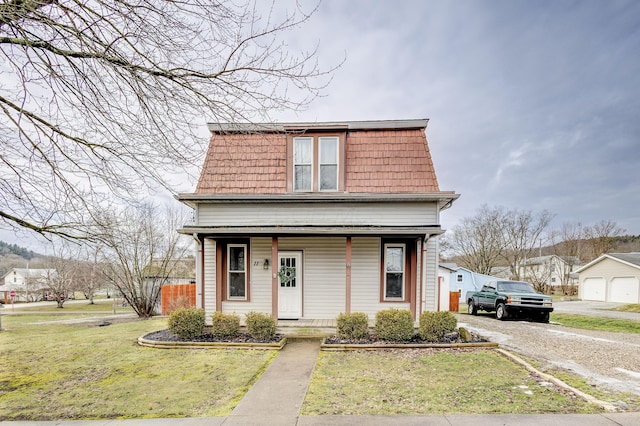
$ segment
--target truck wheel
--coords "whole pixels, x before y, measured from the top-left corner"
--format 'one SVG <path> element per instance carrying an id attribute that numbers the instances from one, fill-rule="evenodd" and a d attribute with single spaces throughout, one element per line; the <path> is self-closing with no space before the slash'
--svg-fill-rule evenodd
<path id="1" fill-rule="evenodd" d="M 499 320 L 505 320 L 508 318 L 508 314 L 504 303 L 499 303 L 496 308 L 496 318 Z"/>
<path id="2" fill-rule="evenodd" d="M 550 316 L 549 312 L 544 312 L 540 314 L 540 321 L 544 323 L 549 323 L 550 317 Z"/>
<path id="3" fill-rule="evenodd" d="M 477 315 L 477 309 L 472 300 L 471 299 L 468 303 L 468 314 L 471 315 Z"/>

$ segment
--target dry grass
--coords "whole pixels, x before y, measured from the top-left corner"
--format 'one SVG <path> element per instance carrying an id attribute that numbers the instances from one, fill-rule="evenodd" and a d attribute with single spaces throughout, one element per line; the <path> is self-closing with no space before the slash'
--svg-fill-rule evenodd
<path id="1" fill-rule="evenodd" d="M 373 415 L 377 414 L 508 413 L 592 413 L 601 412 L 599 408 L 551 385 L 540 382 L 525 370 L 491 350 L 406 350 L 394 351 L 324 352 L 320 354 L 311 385 L 303 406 L 303 414 L 311 415 L 334 414 Z"/>
<path id="2" fill-rule="evenodd" d="M 67 325 L 44 323 L 48 316 L 21 315 L 5 316 L 1 320 L 6 331 L 0 332 L 0 420 L 29 420 L 219 416 L 227 415 L 275 356 L 272 351 L 236 351 L 183 349 L 161 350 L 141 347 L 135 342 L 140 335 L 166 327 L 166 319 L 115 323 L 107 327 L 83 324 Z"/>

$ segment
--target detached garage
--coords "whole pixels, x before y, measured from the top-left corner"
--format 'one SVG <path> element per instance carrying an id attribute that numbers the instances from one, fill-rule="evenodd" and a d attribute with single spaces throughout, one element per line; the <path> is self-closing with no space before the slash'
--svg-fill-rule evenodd
<path id="1" fill-rule="evenodd" d="M 581 299 L 586 300 L 601 301 L 634 304 L 640 303 L 640 253 L 613 253 L 603 255 L 591 262 L 576 271 L 579 275 L 579 294 Z"/>

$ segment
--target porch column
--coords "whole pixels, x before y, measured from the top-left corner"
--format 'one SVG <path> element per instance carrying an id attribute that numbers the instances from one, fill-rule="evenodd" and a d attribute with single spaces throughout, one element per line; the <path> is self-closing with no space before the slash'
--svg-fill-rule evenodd
<path id="1" fill-rule="evenodd" d="M 351 236 L 346 236 L 346 271 L 345 284 L 346 282 L 345 311 L 346 313 L 350 313 L 351 301 L 351 274 L 352 252 L 352 241 Z"/>
<path id="2" fill-rule="evenodd" d="M 222 246 L 215 240 L 216 246 L 216 290 L 215 294 L 216 300 L 216 311 L 221 312 L 222 310 L 223 279 L 223 273 L 222 275 L 223 267 L 223 259 Z"/>
<path id="3" fill-rule="evenodd" d="M 196 306 L 199 308 L 204 308 L 205 304 L 204 293 L 204 257 L 205 253 L 204 244 L 204 238 L 202 238 L 197 234 L 192 235 L 196 241 Z"/>
<path id="4" fill-rule="evenodd" d="M 272 263 L 271 261 L 272 267 L 272 314 L 273 318 L 277 320 L 278 316 L 278 270 L 279 266 L 278 257 L 278 237 L 272 237 L 272 247 L 271 251 Z"/>

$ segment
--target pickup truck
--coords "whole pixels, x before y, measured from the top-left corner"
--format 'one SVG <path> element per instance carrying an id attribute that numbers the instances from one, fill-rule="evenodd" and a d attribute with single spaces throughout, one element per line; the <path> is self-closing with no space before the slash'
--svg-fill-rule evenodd
<path id="1" fill-rule="evenodd" d="M 536 292 L 531 284 L 519 281 L 491 281 L 486 283 L 479 292 L 467 292 L 466 297 L 469 315 L 476 315 L 478 310 L 490 312 L 495 312 L 496 318 L 500 320 L 504 320 L 510 317 L 515 317 L 519 315 L 531 317 L 548 323 L 550 314 L 553 310 L 551 297 Z"/>

